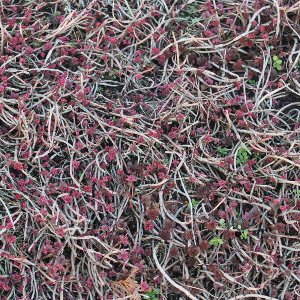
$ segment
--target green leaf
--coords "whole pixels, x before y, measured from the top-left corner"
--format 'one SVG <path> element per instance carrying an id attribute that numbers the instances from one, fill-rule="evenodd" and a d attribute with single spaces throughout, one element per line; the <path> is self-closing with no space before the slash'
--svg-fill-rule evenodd
<path id="1" fill-rule="evenodd" d="M 211 239 L 209 243 L 212 245 L 217 246 L 219 244 L 223 244 L 224 243 L 222 239 L 218 238 L 215 238 Z"/>
<path id="2" fill-rule="evenodd" d="M 160 148 L 160 145 L 157 141 L 155 144 L 157 148 Z"/>
<path id="3" fill-rule="evenodd" d="M 191 199 L 193 209 L 194 207 L 194 210 L 197 206 L 199 202 L 199 201 L 194 200 L 196 199 Z M 189 203 L 187 207 L 189 209 L 191 209 L 191 205 Z"/>
<path id="4" fill-rule="evenodd" d="M 271 45 L 269 48 L 272 50 L 273 48 L 274 50 L 274 46 Z"/>
<path id="5" fill-rule="evenodd" d="M 243 231 L 240 237 L 242 239 L 247 239 L 248 238 L 248 234 L 249 232 L 247 229 Z"/>
<path id="6" fill-rule="evenodd" d="M 190 6 L 188 10 L 186 10 L 190 13 L 194 12 L 195 10 L 195 6 Z"/>
<path id="7" fill-rule="evenodd" d="M 198 23 L 198 19 L 197 18 L 193 18 L 192 20 L 192 24 L 194 24 Z"/>
<path id="8" fill-rule="evenodd" d="M 277 61 L 278 60 L 278 56 L 273 56 L 273 61 Z"/>
<path id="9" fill-rule="evenodd" d="M 284 61 L 281 60 L 278 60 L 277 59 L 276 64 L 280 64 Z"/>
<path id="10" fill-rule="evenodd" d="M 220 226 L 224 227 L 226 224 L 226 223 L 225 219 L 220 219 L 219 222 Z"/>
<path id="11" fill-rule="evenodd" d="M 226 155 L 228 153 L 228 149 L 226 148 L 217 147 L 218 152 L 223 155 Z"/>
<path id="12" fill-rule="evenodd" d="M 276 67 L 276 69 L 280 71 L 281 69 L 282 71 L 282 66 L 278 65 L 274 66 Z"/>

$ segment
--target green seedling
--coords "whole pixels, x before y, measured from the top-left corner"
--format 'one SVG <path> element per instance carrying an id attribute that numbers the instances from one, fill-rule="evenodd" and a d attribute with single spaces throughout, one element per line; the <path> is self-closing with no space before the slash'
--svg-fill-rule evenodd
<path id="1" fill-rule="evenodd" d="M 245 164 L 248 159 L 250 158 L 251 152 L 250 153 L 250 155 L 245 148 L 241 148 L 238 150 L 237 157 L 238 155 L 237 163 L 240 163 Z M 252 148 L 248 147 L 246 148 L 250 151 L 251 149 Z"/>
<path id="2" fill-rule="evenodd" d="M 0 267 L 0 272 L 1 270 L 2 274 L 5 274 L 5 271 L 3 267 L 1 265 Z"/>
<path id="3" fill-rule="evenodd" d="M 147 294 L 144 295 L 144 299 L 157 300 L 158 300 L 160 299 L 156 296 L 162 291 L 159 289 L 155 289 L 153 290 L 148 290 Z"/>
<path id="4" fill-rule="evenodd" d="M 255 152 L 253 155 L 254 158 L 258 159 L 260 157 L 260 153 L 259 152 Z"/>
<path id="5" fill-rule="evenodd" d="M 258 83 L 254 80 L 250 80 L 248 81 L 251 85 L 256 86 L 257 84 Z"/>
<path id="6" fill-rule="evenodd" d="M 199 202 L 199 201 L 194 200 L 196 199 L 191 199 L 192 204 L 192 208 L 195 209 L 197 206 Z M 188 205 L 188 209 L 191 209 L 191 205 L 189 203 Z"/>
<path id="7" fill-rule="evenodd" d="M 117 77 L 114 73 L 109 73 L 109 76 L 113 78 L 114 79 L 118 78 Z"/>
<path id="8" fill-rule="evenodd" d="M 24 238 L 23 235 L 19 235 L 17 238 L 17 240 L 20 244 L 20 242 L 24 242 Z"/>
<path id="9" fill-rule="evenodd" d="M 195 11 L 195 6 L 190 6 L 188 10 L 187 11 L 187 12 L 192 13 Z"/>
<path id="10" fill-rule="evenodd" d="M 295 198 L 296 196 L 299 200 L 300 198 L 300 190 L 294 189 L 292 190 L 295 195 Z"/>
<path id="11" fill-rule="evenodd" d="M 247 230 L 243 230 L 240 237 L 242 239 L 247 239 L 248 237 L 248 233 L 250 232 L 246 229 Z"/>
<path id="12" fill-rule="evenodd" d="M 211 239 L 209 243 L 214 246 L 218 246 L 219 244 L 223 244 L 224 243 L 222 239 L 218 238 L 215 238 Z"/>
<path id="13" fill-rule="evenodd" d="M 225 227 L 226 226 L 226 222 L 225 219 L 221 219 L 220 218 L 219 223 L 221 227 Z"/>
<path id="14" fill-rule="evenodd" d="M 278 56 L 273 56 L 273 66 L 278 70 L 282 70 L 282 66 L 281 65 L 283 61 L 278 58 Z"/>
<path id="15" fill-rule="evenodd" d="M 237 228 L 240 230 L 241 230 L 241 232 L 241 234 L 240 238 L 243 239 L 247 239 L 248 237 L 249 230 L 245 229 L 246 230 L 242 230 L 240 229 L 242 229 L 242 226 L 241 225 L 237 225 Z"/>
<path id="16" fill-rule="evenodd" d="M 228 149 L 227 148 L 217 147 L 217 151 L 223 156 L 226 156 L 228 153 Z"/>
<path id="17" fill-rule="evenodd" d="M 53 16 L 53 17 L 60 16 L 62 13 L 59 11 L 58 11 L 54 13 Z"/>

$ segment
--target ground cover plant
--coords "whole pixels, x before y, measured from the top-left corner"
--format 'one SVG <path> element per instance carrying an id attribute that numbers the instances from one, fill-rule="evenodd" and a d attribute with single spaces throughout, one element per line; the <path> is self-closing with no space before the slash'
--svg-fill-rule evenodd
<path id="1" fill-rule="evenodd" d="M 285 300 L 300 299 L 299 242 L 300 201 L 300 119 L 299 110 L 300 2 L 292 0 L 257 1 L 107 0 L 100 1 L 80 0 L 34 1 L 1 0 L 0 25 L 0 299 L 64 299 L 68 300 L 121 299 L 280 299 Z"/>

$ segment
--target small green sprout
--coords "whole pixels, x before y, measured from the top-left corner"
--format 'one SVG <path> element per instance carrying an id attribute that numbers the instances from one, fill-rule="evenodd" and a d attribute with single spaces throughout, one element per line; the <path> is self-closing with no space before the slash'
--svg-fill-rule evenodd
<path id="1" fill-rule="evenodd" d="M 226 226 L 226 222 L 225 219 L 221 219 L 220 218 L 219 223 L 221 227 L 225 227 Z"/>
<path id="2" fill-rule="evenodd" d="M 250 232 L 246 229 L 242 231 L 240 238 L 243 239 L 247 239 L 248 237 L 248 233 Z"/>
<path id="3" fill-rule="evenodd" d="M 248 81 L 251 85 L 256 86 L 257 84 L 258 83 L 254 80 L 250 80 Z"/>
<path id="4" fill-rule="evenodd" d="M 227 148 L 217 147 L 217 151 L 223 156 L 226 156 L 228 153 L 228 149 Z"/>
<path id="5" fill-rule="evenodd" d="M 191 199 L 192 204 L 192 208 L 195 209 L 197 206 L 199 202 L 199 201 L 194 200 L 196 199 Z M 188 209 L 191 209 L 191 205 L 189 203 L 188 205 Z"/>
<path id="6" fill-rule="evenodd" d="M 0 271 L 4 274 L 5 274 L 5 271 L 3 267 L 1 265 L 0 267 Z"/>
<path id="7" fill-rule="evenodd" d="M 283 61 L 278 58 L 278 56 L 273 56 L 273 66 L 278 70 L 282 70 L 282 66 L 281 65 Z"/>
<path id="8" fill-rule="evenodd" d="M 144 299 L 157 300 L 158 300 L 160 299 L 156 296 L 162 291 L 159 289 L 155 289 L 153 290 L 149 289 L 147 293 L 147 294 L 144 295 Z"/>
<path id="9" fill-rule="evenodd" d="M 258 152 L 256 152 L 253 154 L 254 158 L 258 159 L 260 157 L 260 153 Z"/>
<path id="10" fill-rule="evenodd" d="M 222 239 L 218 238 L 215 238 L 211 239 L 209 243 L 214 246 L 218 246 L 219 244 L 223 244 L 224 243 Z"/>
<path id="11" fill-rule="evenodd" d="M 186 10 L 190 13 L 193 13 L 195 10 L 195 6 L 190 6 L 188 10 Z"/>
<path id="12" fill-rule="evenodd" d="M 117 77 L 114 73 L 110 72 L 109 75 L 111 77 L 114 79 L 118 78 Z"/>
<path id="13" fill-rule="evenodd" d="M 58 11 L 54 13 L 53 16 L 53 17 L 60 16 L 62 13 L 59 11 Z"/>
<path id="14" fill-rule="evenodd" d="M 240 230 L 241 230 L 241 232 L 241 234 L 240 238 L 243 239 L 247 239 L 248 237 L 249 230 L 245 229 L 246 230 L 242 230 L 240 229 L 242 229 L 242 226 L 241 225 L 237 225 L 237 228 Z"/>
<path id="15" fill-rule="evenodd" d="M 295 195 L 295 198 L 296 196 L 299 200 L 300 198 L 300 190 L 294 189 L 292 190 Z"/>
<path id="16" fill-rule="evenodd" d="M 237 163 L 240 163 L 245 164 L 246 162 L 249 158 L 249 154 L 245 148 L 241 148 L 238 150 L 237 157 L 238 155 Z M 249 147 L 246 148 L 250 151 L 252 149 Z M 251 151 L 250 154 L 251 156 Z"/>

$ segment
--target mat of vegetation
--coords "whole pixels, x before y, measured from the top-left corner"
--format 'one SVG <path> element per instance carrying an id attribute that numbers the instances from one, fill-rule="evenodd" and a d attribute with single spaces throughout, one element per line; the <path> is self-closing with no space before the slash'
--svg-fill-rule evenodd
<path id="1" fill-rule="evenodd" d="M 299 81 L 300 33 L 300 2 L 292 0 L 205 1 L 195 0 L 53 0 L 1 0 L 0 21 L 0 290 L 0 299 L 26 300 L 141 299 L 159 300 L 200 299 L 300 299 L 299 237 L 300 205 L 300 85 Z"/>

